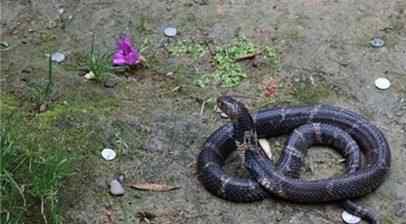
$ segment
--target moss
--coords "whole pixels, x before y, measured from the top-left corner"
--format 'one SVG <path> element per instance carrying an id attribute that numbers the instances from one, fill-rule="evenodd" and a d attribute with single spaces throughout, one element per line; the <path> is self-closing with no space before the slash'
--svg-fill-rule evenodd
<path id="1" fill-rule="evenodd" d="M 257 107 L 262 108 L 267 107 L 270 105 L 276 105 L 280 106 L 284 105 L 286 106 L 290 105 L 307 104 L 315 104 L 319 103 L 324 99 L 330 97 L 330 90 L 324 82 L 317 82 L 314 84 L 308 80 L 302 80 L 298 82 L 292 82 L 289 80 L 277 80 L 277 87 L 274 95 L 269 97 L 263 97 L 260 99 Z"/>
<path id="2" fill-rule="evenodd" d="M 323 98 L 327 98 L 329 95 L 329 90 L 322 84 L 315 86 L 310 83 L 305 81 L 306 82 L 299 83 L 296 88 L 296 90 L 294 94 L 294 96 L 298 102 L 306 104 L 312 104 L 319 103 Z"/>
<path id="3" fill-rule="evenodd" d="M 15 96 L 2 94 L 0 96 L 0 114 L 6 113 L 10 111 L 15 111 L 18 107 L 18 102 Z"/>

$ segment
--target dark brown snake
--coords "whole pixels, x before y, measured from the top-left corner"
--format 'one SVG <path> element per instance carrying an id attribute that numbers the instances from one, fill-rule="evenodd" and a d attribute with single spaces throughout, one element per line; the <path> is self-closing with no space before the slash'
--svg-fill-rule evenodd
<path id="1" fill-rule="evenodd" d="M 243 104 L 228 96 L 222 96 L 217 101 L 217 106 L 232 120 L 232 124 L 226 124 L 215 131 L 207 140 L 198 158 L 198 164 L 199 180 L 208 191 L 224 199 L 236 202 L 252 202 L 275 196 L 294 202 L 306 203 L 339 202 L 345 210 L 364 219 L 370 223 L 380 223 L 374 214 L 349 200 L 359 198 L 376 190 L 383 182 L 389 171 L 391 162 L 391 155 L 389 146 L 382 132 L 361 115 L 345 109 L 328 105 L 324 105 L 289 107 L 279 107 L 258 111 L 252 118 L 248 110 Z M 313 145 L 325 145 L 333 147 L 346 159 L 346 172 L 341 176 L 311 181 L 299 179 L 299 172 L 303 164 L 307 149 Z M 257 138 L 266 138 L 279 136 L 292 133 L 287 141 L 280 159 L 275 165 L 272 160 L 267 158 L 257 143 Z M 253 179 L 250 179 L 226 175 L 223 167 L 226 159 L 237 147 L 245 151 L 245 165 Z M 361 160 L 361 151 L 365 159 Z"/>

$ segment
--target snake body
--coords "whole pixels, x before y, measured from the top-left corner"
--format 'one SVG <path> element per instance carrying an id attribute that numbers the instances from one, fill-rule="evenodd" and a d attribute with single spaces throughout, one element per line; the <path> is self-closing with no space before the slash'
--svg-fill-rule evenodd
<path id="1" fill-rule="evenodd" d="M 207 140 L 198 158 L 199 180 L 209 192 L 227 200 L 238 202 L 247 202 L 258 201 L 268 197 L 275 196 L 295 202 L 310 203 L 340 201 L 345 209 L 366 219 L 371 223 L 377 223 L 375 216 L 347 199 L 359 198 L 377 189 L 383 182 L 390 168 L 391 160 L 390 148 L 382 132 L 361 115 L 345 109 L 328 105 L 322 105 L 272 108 L 258 111 L 252 119 L 245 106 L 231 98 L 226 97 L 219 99 L 221 103 L 227 103 L 228 113 L 234 116 L 232 124 L 226 124 L 215 131 Z M 255 138 L 267 138 L 292 133 L 285 146 L 280 160 L 276 163 L 264 156 L 255 144 L 248 144 L 246 152 L 246 166 L 253 178 L 243 178 L 226 175 L 223 168 L 226 159 L 244 139 L 244 132 Z M 346 158 L 346 173 L 341 176 L 312 181 L 308 181 L 299 179 L 299 171 L 302 164 L 308 147 L 316 144 L 328 145 L 334 148 Z M 365 163 L 361 164 L 360 151 L 365 155 Z M 255 130 L 255 137 L 250 134 L 250 130 Z"/>

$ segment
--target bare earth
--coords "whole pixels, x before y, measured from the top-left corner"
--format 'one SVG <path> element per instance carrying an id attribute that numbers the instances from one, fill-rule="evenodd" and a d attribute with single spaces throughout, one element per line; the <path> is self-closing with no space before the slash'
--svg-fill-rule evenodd
<path id="1" fill-rule="evenodd" d="M 274 0 L 270 1 L 226 0 L 116 0 L 66 0 L 40 1 L 18 0 L 1 0 L 1 40 L 10 44 L 10 49 L 1 52 L 1 88 L 18 91 L 22 84 L 21 77 L 46 78 L 46 49 L 56 49 L 67 54 L 66 62 L 56 66 L 56 81 L 59 91 L 63 93 L 61 102 L 66 101 L 69 109 L 69 94 L 73 92 L 90 100 L 95 94 L 99 98 L 115 100 L 114 107 L 109 114 L 93 113 L 94 119 L 77 123 L 99 130 L 94 152 L 87 153 L 78 165 L 75 175 L 65 181 L 62 197 L 65 224 L 103 223 L 106 218 L 106 211 L 111 208 L 113 223 L 146 223 L 136 215 L 143 211 L 153 212 L 157 217 L 151 219 L 151 223 L 265 223 L 318 224 L 341 223 L 341 209 L 334 204 L 312 205 L 293 204 L 274 199 L 248 204 L 237 204 L 221 200 L 208 193 L 197 180 L 194 164 L 202 144 L 211 132 L 225 122 L 219 119 L 209 105 L 202 109 L 202 102 L 231 90 L 214 86 L 204 89 L 193 87 L 190 80 L 197 70 L 211 69 L 207 58 L 194 63 L 179 59 L 175 63 L 161 48 L 167 40 L 162 31 L 168 24 L 178 28 L 177 38 L 207 41 L 215 45 L 227 43 L 237 35 L 242 35 L 255 42 L 273 46 L 281 52 L 280 71 L 276 73 L 264 68 L 244 64 L 249 75 L 232 93 L 250 97 L 242 100 L 253 110 L 258 109 L 262 98 L 261 82 L 269 77 L 291 80 L 306 78 L 312 80 L 314 86 L 324 85 L 332 93 L 327 97 L 321 97 L 320 102 L 341 106 L 364 114 L 385 133 L 392 150 L 393 163 L 390 175 L 384 184 L 374 193 L 358 201 L 376 211 L 384 224 L 406 224 L 406 21 L 406 1 L 402 0 Z M 145 54 L 147 58 L 158 52 L 151 61 L 153 69 L 143 69 L 127 78 L 120 76 L 118 85 L 110 90 L 78 76 L 78 72 L 68 68 L 67 64 L 74 64 L 77 57 L 89 50 L 94 33 L 97 48 L 105 51 L 113 49 L 116 37 L 123 32 L 132 32 L 138 44 L 146 38 L 151 42 Z M 341 173 L 342 165 L 336 161 L 341 158 L 329 150 L 311 150 L 304 173 L 307 178 L 326 177 Z M 180 186 L 178 190 L 163 193 L 138 191 L 127 187 L 125 196 L 115 197 L 109 195 L 107 184 L 113 176 L 122 172 L 127 182 L 160 182 Z M 107 146 L 117 149 L 120 157 L 112 162 L 102 161 L 98 151 Z M 374 79 L 386 76 L 392 83 L 391 88 L 383 91 L 375 88 Z M 385 39 L 385 47 L 378 49 L 371 48 L 367 42 L 375 35 Z M 283 144 L 285 139 L 271 140 L 272 145 Z M 62 14 L 57 13 L 59 8 L 65 9 Z M 175 77 L 166 76 L 171 71 Z"/>

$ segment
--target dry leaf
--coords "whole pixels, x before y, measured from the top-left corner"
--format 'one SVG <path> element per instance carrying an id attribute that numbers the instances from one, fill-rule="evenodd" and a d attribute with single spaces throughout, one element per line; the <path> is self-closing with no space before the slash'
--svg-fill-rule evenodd
<path id="1" fill-rule="evenodd" d="M 151 183 L 133 183 L 129 185 L 130 187 L 135 189 L 147 191 L 166 192 L 174 190 L 181 188 L 180 187 L 163 184 Z"/>
<path id="2" fill-rule="evenodd" d="M 113 224 L 113 220 L 112 215 L 113 217 L 113 212 L 111 208 L 105 208 L 104 213 L 103 224 Z"/>

